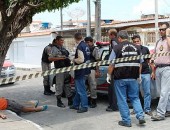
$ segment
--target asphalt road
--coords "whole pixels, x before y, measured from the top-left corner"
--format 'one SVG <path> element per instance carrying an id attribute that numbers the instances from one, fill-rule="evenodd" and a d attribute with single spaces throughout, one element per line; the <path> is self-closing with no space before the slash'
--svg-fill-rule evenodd
<path id="1" fill-rule="evenodd" d="M 138 121 L 136 120 L 135 115 L 132 115 L 132 127 L 130 128 L 123 127 L 118 125 L 117 123 L 121 118 L 119 114 L 119 112 L 106 112 L 105 110 L 108 104 L 107 101 L 107 96 L 100 95 L 98 99 L 98 104 L 97 108 L 89 108 L 89 111 L 86 113 L 77 114 L 75 110 L 71 110 L 67 107 L 63 109 L 64 108 L 58 108 L 56 105 L 56 100 L 55 96 L 47 96 L 43 95 L 43 93 L 42 78 L 38 78 L 34 79 L 17 82 L 11 85 L 4 85 L 0 86 L 0 96 L 15 100 L 21 103 L 28 105 L 25 101 L 34 100 L 38 100 L 40 101 L 40 105 L 45 105 L 45 104 L 49 105 L 49 109 L 47 111 L 34 113 L 24 114 L 20 116 L 25 119 L 30 120 L 44 128 L 44 130 L 118 130 L 122 129 L 124 130 L 129 129 L 134 130 L 138 129 L 157 130 L 169 130 L 170 126 L 169 121 L 170 123 L 170 118 L 166 118 L 166 120 L 159 122 L 155 122 L 151 121 L 149 116 L 145 116 L 147 122 L 146 125 L 140 126 L 138 125 Z M 19 75 L 28 73 L 32 73 L 31 72 L 23 71 L 18 71 Z M 63 97 L 63 101 L 66 105 L 67 104 L 67 100 Z M 154 110 L 156 105 L 157 104 L 153 104 L 152 109 Z"/>

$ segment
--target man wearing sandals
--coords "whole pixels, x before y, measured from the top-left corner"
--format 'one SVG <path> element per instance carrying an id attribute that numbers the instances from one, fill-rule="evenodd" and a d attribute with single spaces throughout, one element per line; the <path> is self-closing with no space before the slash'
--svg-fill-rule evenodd
<path id="1" fill-rule="evenodd" d="M 10 110 L 14 112 L 18 115 L 20 115 L 22 111 L 23 112 L 25 113 L 30 112 L 38 112 L 47 110 L 48 106 L 47 105 L 39 106 L 38 107 L 39 101 L 35 101 L 33 104 L 35 105 L 33 106 L 25 106 L 13 100 L 4 98 L 5 97 L 1 97 L 0 100 L 0 110 Z M 2 114 L 0 114 L 0 117 L 3 119 L 7 118 L 6 117 L 6 115 Z"/>

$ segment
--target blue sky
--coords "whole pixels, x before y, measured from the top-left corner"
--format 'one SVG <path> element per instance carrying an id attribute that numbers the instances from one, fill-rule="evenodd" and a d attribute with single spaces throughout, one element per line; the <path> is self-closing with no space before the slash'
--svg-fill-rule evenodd
<path id="1" fill-rule="evenodd" d="M 104 19 L 124 20 L 129 20 L 140 19 L 141 14 L 145 14 L 154 13 L 155 8 L 154 5 L 154 1 L 156 0 L 101 0 L 101 18 Z M 78 20 L 86 20 L 87 18 L 87 0 L 82 0 L 78 3 L 75 3 L 66 8 L 63 9 L 63 20 L 66 21 L 70 19 L 76 20 L 77 19 L 76 16 L 79 16 Z M 40 20 L 44 22 L 52 22 L 53 24 L 53 26 L 58 25 L 60 25 L 60 12 L 57 10 L 50 12 L 45 12 L 37 14 L 33 17 L 33 20 Z M 159 14 L 163 14 L 165 15 L 169 13 L 170 15 L 170 1 L 168 0 L 158 0 L 158 10 Z M 94 2 L 94 0 L 91 0 L 91 16 L 93 20 L 95 13 Z M 79 15 L 80 13 L 80 12 L 84 15 Z"/>

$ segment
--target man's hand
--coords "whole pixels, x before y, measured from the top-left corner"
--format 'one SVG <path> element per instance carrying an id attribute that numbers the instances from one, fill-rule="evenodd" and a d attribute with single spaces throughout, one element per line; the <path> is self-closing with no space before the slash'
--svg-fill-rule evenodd
<path id="1" fill-rule="evenodd" d="M 141 74 L 140 74 L 138 79 L 137 80 L 140 85 L 142 81 Z"/>
<path id="2" fill-rule="evenodd" d="M 0 118 L 5 119 L 7 118 L 6 115 L 2 114 L 0 114 Z"/>
<path id="3" fill-rule="evenodd" d="M 170 37 L 170 28 L 167 28 L 166 31 L 166 36 Z"/>
<path id="4" fill-rule="evenodd" d="M 107 78 L 106 79 L 107 83 L 109 83 L 110 85 L 111 79 L 111 75 L 107 73 Z"/>
<path id="5" fill-rule="evenodd" d="M 155 73 L 153 71 L 151 74 L 151 79 L 154 80 L 155 80 Z"/>

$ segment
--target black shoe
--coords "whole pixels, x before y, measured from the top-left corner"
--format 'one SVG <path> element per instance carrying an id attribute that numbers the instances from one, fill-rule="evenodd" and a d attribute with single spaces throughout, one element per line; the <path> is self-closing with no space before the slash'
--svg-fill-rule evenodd
<path id="1" fill-rule="evenodd" d="M 93 108 L 97 107 L 96 99 L 91 99 L 90 109 L 91 108 Z"/>
<path id="2" fill-rule="evenodd" d="M 118 123 L 120 126 L 131 127 L 133 126 L 131 124 L 127 124 L 122 121 L 119 121 Z"/>
<path id="3" fill-rule="evenodd" d="M 110 112 L 117 111 L 118 111 L 118 109 L 114 109 L 109 106 L 110 107 L 106 108 L 106 111 Z"/>
<path id="4" fill-rule="evenodd" d="M 46 95 L 50 96 L 52 94 L 50 92 L 44 91 L 44 95 Z"/>
<path id="5" fill-rule="evenodd" d="M 62 103 L 61 99 L 61 96 L 57 96 L 57 106 L 63 108 L 66 106 Z"/>
<path id="6" fill-rule="evenodd" d="M 79 110 L 79 108 L 72 105 L 72 106 L 69 107 L 70 109 Z"/>
<path id="7" fill-rule="evenodd" d="M 68 106 L 72 106 L 73 104 L 73 97 L 71 96 L 72 97 L 68 97 Z"/>
<path id="8" fill-rule="evenodd" d="M 53 95 L 56 93 L 51 90 L 49 90 L 49 94 L 50 92 L 52 96 Z"/>
<path id="9" fill-rule="evenodd" d="M 61 102 L 57 102 L 57 106 L 63 108 L 65 108 L 65 105 Z"/>
<path id="10" fill-rule="evenodd" d="M 82 108 L 78 110 L 77 109 L 77 113 L 83 113 L 88 111 L 88 109 L 86 108 Z"/>
<path id="11" fill-rule="evenodd" d="M 139 119 L 139 124 L 143 124 L 146 123 L 145 119 L 143 118 L 141 119 Z"/>

